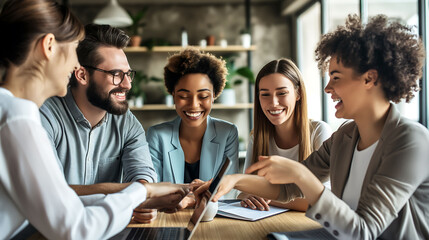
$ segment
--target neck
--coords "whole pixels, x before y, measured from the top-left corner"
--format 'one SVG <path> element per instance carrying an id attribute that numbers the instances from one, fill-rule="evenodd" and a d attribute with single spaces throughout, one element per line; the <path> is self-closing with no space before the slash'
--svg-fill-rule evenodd
<path id="1" fill-rule="evenodd" d="M 7 74 L 4 81 L 1 86 L 9 90 L 16 97 L 29 100 L 35 103 L 39 107 L 43 104 L 45 100 L 53 95 L 51 89 L 46 87 L 46 83 L 41 75 L 32 73 L 31 75 L 26 71 L 17 67 L 12 66 L 7 70 Z"/>
<path id="2" fill-rule="evenodd" d="M 296 132 L 294 121 L 294 115 L 291 115 L 289 119 L 287 121 L 280 125 L 275 126 L 275 136 L 274 136 L 277 146 L 283 149 L 288 149 L 293 147 L 299 143 L 297 131 Z"/>
<path id="3" fill-rule="evenodd" d="M 103 118 L 105 116 L 106 112 L 106 111 L 91 104 L 88 99 L 86 93 L 85 89 L 79 87 L 73 88 L 71 90 L 72 94 L 75 101 L 78 107 L 86 119 L 90 122 L 91 126 L 92 127 L 96 126 Z"/>
<path id="4" fill-rule="evenodd" d="M 205 122 L 204 120 L 204 123 L 197 127 L 193 127 L 187 126 L 181 121 L 180 127 L 179 134 L 180 139 L 193 142 L 197 141 L 201 141 L 205 133 L 207 126 L 207 118 Z"/>
<path id="5" fill-rule="evenodd" d="M 360 139 L 358 143 L 358 150 L 363 150 L 375 143 L 380 138 L 390 107 L 389 101 L 379 101 L 365 107 L 365 110 L 362 111 L 359 117 L 355 119 L 358 129 L 360 135 Z"/>

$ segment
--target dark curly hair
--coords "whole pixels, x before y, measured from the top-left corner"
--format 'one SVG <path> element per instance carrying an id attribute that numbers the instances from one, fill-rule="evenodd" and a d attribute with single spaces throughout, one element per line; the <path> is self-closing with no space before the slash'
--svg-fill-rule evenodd
<path id="1" fill-rule="evenodd" d="M 227 70 L 225 61 L 216 57 L 213 55 L 208 53 L 204 53 L 196 49 L 188 48 L 173 55 L 168 59 L 168 63 L 164 68 L 164 73 L 165 85 L 168 91 L 171 95 L 174 91 L 174 89 L 180 78 L 187 74 L 194 73 L 198 73 L 207 74 L 213 85 L 214 93 L 214 98 L 217 98 L 223 90 L 226 80 Z"/>
<path id="2" fill-rule="evenodd" d="M 334 31 L 323 36 L 316 49 L 316 60 L 320 69 L 326 71 L 330 59 L 334 56 L 346 67 L 351 68 L 360 75 L 371 69 L 377 70 L 379 78 L 381 84 L 386 98 L 391 101 L 397 103 L 404 98 L 408 103 L 414 96 L 414 92 L 420 90 L 418 82 L 422 75 L 422 70 L 425 55 L 422 41 L 411 31 L 411 27 L 403 25 L 397 22 L 389 22 L 387 16 L 383 15 L 378 15 L 370 19 L 366 26 L 360 22 L 360 18 L 356 15 L 349 15 L 345 26 L 340 26 Z"/>

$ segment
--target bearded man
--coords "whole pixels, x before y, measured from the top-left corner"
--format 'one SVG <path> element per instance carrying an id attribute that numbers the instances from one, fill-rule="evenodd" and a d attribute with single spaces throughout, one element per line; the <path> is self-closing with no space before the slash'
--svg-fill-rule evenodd
<path id="1" fill-rule="evenodd" d="M 86 37 L 78 46 L 77 53 L 80 66 L 71 77 L 67 95 L 63 97 L 55 97 L 48 99 L 40 109 L 42 123 L 48 134 L 57 153 L 58 162 L 66 180 L 72 189 L 76 191 L 78 195 L 84 195 L 100 193 L 107 194 L 120 191 L 133 182 L 155 182 L 157 178 L 151 159 L 143 127 L 128 108 L 126 96 L 131 87 L 135 72 L 130 67 L 126 56 L 123 50 L 129 42 L 129 38 L 122 30 L 106 25 L 89 24 L 85 27 Z M 134 220 L 143 223 L 148 223 L 156 218 L 156 210 L 140 208 L 134 210 Z"/>

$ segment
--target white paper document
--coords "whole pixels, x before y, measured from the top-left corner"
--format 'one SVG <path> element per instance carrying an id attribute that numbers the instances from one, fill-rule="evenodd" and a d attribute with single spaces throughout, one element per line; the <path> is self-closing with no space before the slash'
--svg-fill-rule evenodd
<path id="1" fill-rule="evenodd" d="M 219 208 L 217 214 L 221 216 L 232 218 L 249 221 L 255 221 L 281 213 L 288 211 L 290 209 L 285 209 L 272 206 L 270 206 L 270 210 L 269 211 L 265 211 L 255 210 L 249 208 L 245 208 L 240 205 L 240 201 L 231 203 L 225 202 L 219 202 Z"/>

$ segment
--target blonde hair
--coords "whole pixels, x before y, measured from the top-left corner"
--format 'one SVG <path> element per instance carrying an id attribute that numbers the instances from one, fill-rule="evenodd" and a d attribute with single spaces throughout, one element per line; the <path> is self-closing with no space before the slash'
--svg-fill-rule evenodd
<path id="1" fill-rule="evenodd" d="M 252 132 L 254 140 L 253 143 L 253 152 L 251 162 L 254 163 L 258 161 L 258 156 L 269 154 L 269 144 L 270 138 L 274 136 L 275 129 L 273 124 L 268 119 L 265 115 L 261 107 L 259 99 L 259 83 L 262 78 L 270 74 L 279 73 L 283 75 L 293 83 L 295 92 L 300 98 L 297 102 L 294 111 L 294 127 L 298 130 L 299 142 L 299 161 L 302 161 L 308 157 L 313 150 L 310 140 L 310 122 L 308 118 L 307 105 L 307 100 L 305 87 L 302 76 L 298 68 L 291 60 L 282 58 L 277 60 L 272 61 L 265 65 L 260 71 L 257 76 L 255 86 L 254 115 L 254 128 Z"/>

